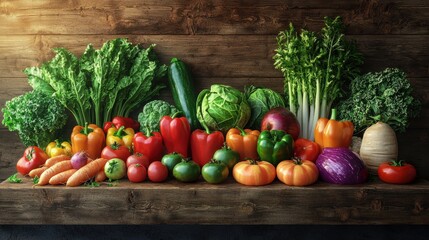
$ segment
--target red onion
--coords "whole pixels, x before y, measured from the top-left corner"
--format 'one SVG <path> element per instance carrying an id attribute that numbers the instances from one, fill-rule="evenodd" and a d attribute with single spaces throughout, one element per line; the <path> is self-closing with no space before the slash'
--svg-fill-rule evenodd
<path id="1" fill-rule="evenodd" d="M 78 169 L 87 164 L 88 156 L 86 152 L 81 151 L 76 153 L 71 157 L 71 163 L 74 169 Z"/>
<path id="2" fill-rule="evenodd" d="M 368 176 L 368 171 L 363 161 L 359 157 L 359 156 L 347 148 L 324 148 L 322 152 L 318 157 L 316 161 L 316 165 L 319 170 L 319 175 L 322 180 L 329 183 L 340 184 L 358 184 L 362 183 L 366 181 Z"/>

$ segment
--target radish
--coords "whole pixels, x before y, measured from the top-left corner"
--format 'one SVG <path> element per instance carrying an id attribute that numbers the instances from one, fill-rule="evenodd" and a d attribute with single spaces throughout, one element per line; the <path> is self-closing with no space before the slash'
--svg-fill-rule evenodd
<path id="1" fill-rule="evenodd" d="M 87 164 L 88 156 L 86 152 L 81 151 L 76 153 L 71 157 L 71 163 L 74 169 L 79 169 L 83 166 Z"/>

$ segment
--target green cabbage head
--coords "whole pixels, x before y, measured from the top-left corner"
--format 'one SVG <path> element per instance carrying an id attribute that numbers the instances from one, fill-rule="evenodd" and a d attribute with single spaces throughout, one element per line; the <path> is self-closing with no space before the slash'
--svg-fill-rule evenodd
<path id="1" fill-rule="evenodd" d="M 207 130 L 218 130 L 226 133 L 231 128 L 236 127 L 243 128 L 249 120 L 251 112 L 249 106 L 243 93 L 236 89 L 230 86 L 217 84 L 213 84 L 210 89 L 205 89 L 200 92 L 197 99 L 197 117 L 202 126 Z"/>

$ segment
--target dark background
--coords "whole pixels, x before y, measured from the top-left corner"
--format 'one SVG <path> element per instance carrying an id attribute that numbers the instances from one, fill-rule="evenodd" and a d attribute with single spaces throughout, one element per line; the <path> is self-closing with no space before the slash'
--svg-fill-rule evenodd
<path id="1" fill-rule="evenodd" d="M 211 226 L 205 225 L 156 225 L 122 226 L 118 225 L 98 226 L 0 226 L 0 239 L 7 239 L 79 239 L 83 240 L 102 239 L 131 239 L 152 240 L 173 239 L 177 240 L 200 239 L 222 239 L 226 240 L 241 239 L 251 240 L 256 239 L 262 239 L 266 240 L 275 239 L 286 239 L 290 240 L 299 239 L 310 239 L 314 240 L 321 239 L 376 239 L 380 240 L 405 239 L 422 240 L 427 238 L 429 226 L 419 225 L 415 225 L 411 226 L 407 225 L 355 226 L 345 225 L 338 226 L 326 225 L 281 225 L 272 226 L 248 225 L 244 226 L 240 225 Z"/>

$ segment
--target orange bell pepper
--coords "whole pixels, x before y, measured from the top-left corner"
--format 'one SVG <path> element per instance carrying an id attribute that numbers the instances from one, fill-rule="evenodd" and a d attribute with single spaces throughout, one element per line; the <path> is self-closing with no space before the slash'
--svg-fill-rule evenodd
<path id="1" fill-rule="evenodd" d="M 91 159 L 96 159 L 101 156 L 101 152 L 104 147 L 105 143 L 105 135 L 103 129 L 94 124 L 90 124 L 86 123 L 84 127 L 80 126 L 76 126 L 74 127 L 71 135 L 72 151 L 74 153 L 81 151 L 85 151 Z"/>
<path id="2" fill-rule="evenodd" d="M 239 153 L 241 161 L 249 158 L 255 160 L 259 158 L 257 151 L 257 144 L 258 138 L 260 134 L 260 131 L 256 130 L 236 128 L 231 128 L 226 135 L 226 142 L 229 147 L 233 150 Z"/>
<path id="3" fill-rule="evenodd" d="M 354 130 L 354 124 L 350 121 L 336 121 L 336 109 L 332 109 L 331 119 L 324 118 L 320 118 L 316 123 L 315 130 L 314 129 L 315 142 L 319 144 L 321 148 L 334 147 L 349 147 L 351 143 Z"/>

